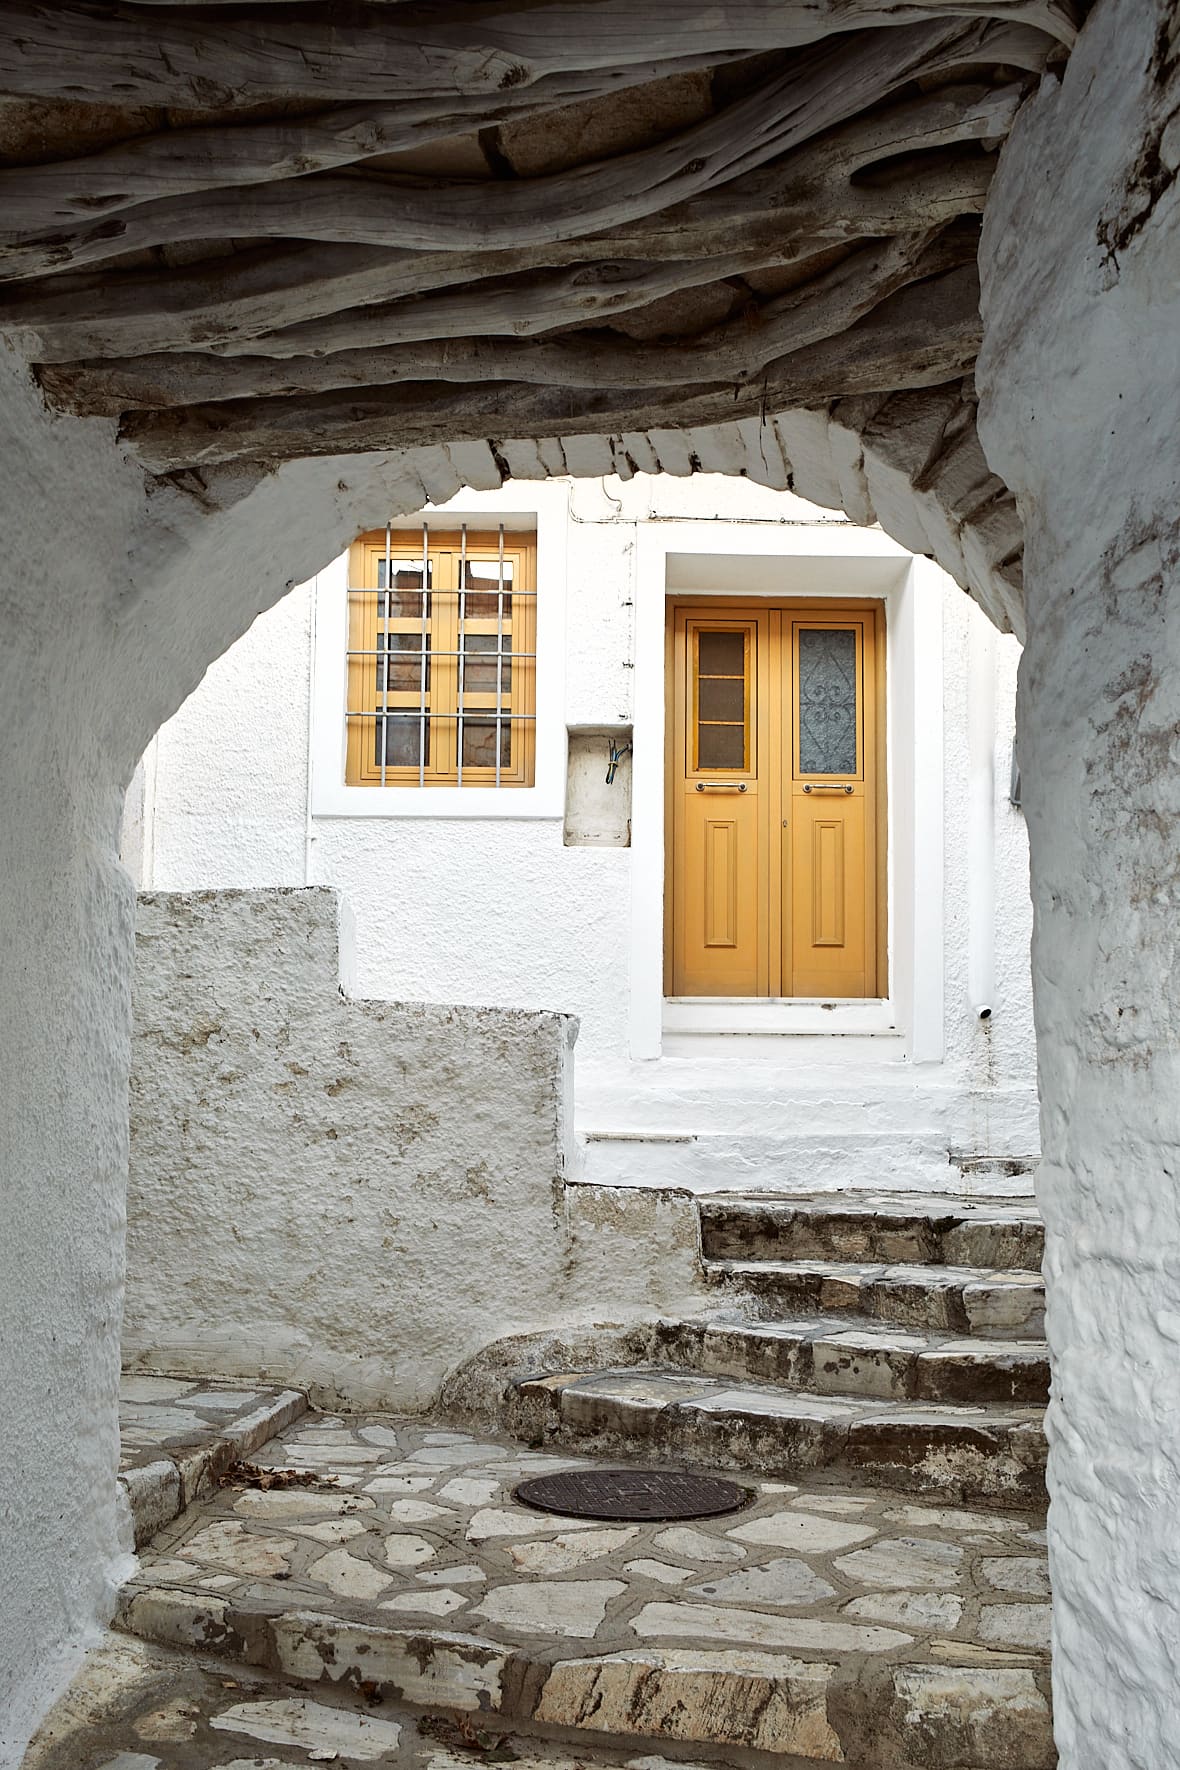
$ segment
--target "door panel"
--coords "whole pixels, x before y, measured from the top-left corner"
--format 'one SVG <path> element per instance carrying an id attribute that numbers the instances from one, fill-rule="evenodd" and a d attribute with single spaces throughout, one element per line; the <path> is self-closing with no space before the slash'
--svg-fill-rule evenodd
<path id="1" fill-rule="evenodd" d="M 882 889 L 877 870 L 884 849 L 876 825 L 883 803 L 882 693 L 883 623 L 880 604 L 775 605 L 690 602 L 671 610 L 670 631 L 668 990 L 675 996 L 865 997 L 884 987 L 884 963 L 878 949 Z"/>
<path id="2" fill-rule="evenodd" d="M 764 807 L 759 788 L 759 756 L 765 749 L 759 729 L 759 671 L 764 668 L 765 646 L 758 620 L 736 609 L 728 618 L 687 614 L 676 624 L 674 638 L 676 697 L 673 722 L 676 734 L 673 893 L 675 901 L 673 969 L 681 994 L 757 995 L 765 985 L 765 951 L 760 879 L 765 867 Z"/>
<path id="3" fill-rule="evenodd" d="M 739 844 L 736 819 L 707 818 L 704 825 L 704 943 L 706 947 L 736 949 L 738 942 Z"/>
<path id="4" fill-rule="evenodd" d="M 865 997 L 876 989 L 876 867 L 868 815 L 875 785 L 875 717 L 874 622 L 869 614 L 789 612 L 784 615 L 784 644 L 789 653 L 789 679 L 791 684 L 790 805 L 793 898 L 785 994 L 808 997 Z"/>
<path id="5" fill-rule="evenodd" d="M 811 941 L 812 946 L 842 947 L 845 942 L 845 918 L 844 913 L 846 889 L 844 823 L 836 819 L 817 817 L 812 824 Z"/>

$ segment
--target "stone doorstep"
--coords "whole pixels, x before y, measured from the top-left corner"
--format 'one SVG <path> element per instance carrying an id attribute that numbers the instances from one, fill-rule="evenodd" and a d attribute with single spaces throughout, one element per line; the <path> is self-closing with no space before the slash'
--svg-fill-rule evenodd
<path id="1" fill-rule="evenodd" d="M 308 1411 L 308 1398 L 303 1392 L 289 1389 L 268 1391 L 256 1385 L 242 1389 L 243 1395 L 263 1395 L 256 1408 L 209 1426 L 208 1432 L 190 1434 L 193 1443 L 163 1441 L 153 1451 L 146 1451 L 119 1475 L 119 1485 L 127 1498 L 133 1520 L 135 1549 L 139 1549 L 172 1520 L 210 1491 L 217 1476 L 237 1461 L 246 1459 Z M 238 1385 L 219 1382 L 217 1391 L 229 1393 Z"/>
<path id="2" fill-rule="evenodd" d="M 1043 1227 L 1031 1202 L 843 1196 L 765 1202 L 755 1198 L 704 1199 L 699 1206 L 703 1252 L 706 1260 L 826 1260 L 1040 1270 L 1044 1243 Z"/>
<path id="3" fill-rule="evenodd" d="M 743 1260 L 707 1260 L 703 1266 L 706 1282 L 743 1296 L 754 1309 L 781 1317 L 821 1314 L 859 1315 L 901 1326 L 961 1335 L 980 1334 L 991 1339 L 1030 1339 L 1044 1337 L 1044 1282 L 1039 1274 L 1017 1269 L 992 1271 L 984 1268 L 807 1260 Z"/>
<path id="4" fill-rule="evenodd" d="M 1047 1346 L 1044 1341 L 960 1339 L 925 1331 L 883 1327 L 856 1317 L 760 1322 L 688 1319 L 658 1321 L 653 1332 L 654 1360 L 703 1375 L 784 1385 L 807 1392 L 963 1405 L 1004 1404 L 1031 1406 L 1047 1404 L 1050 1378 Z"/>
<path id="5" fill-rule="evenodd" d="M 363 1689 L 368 1703 L 390 1699 L 417 1711 L 479 1714 L 525 1732 L 590 1734 L 601 1745 L 636 1743 L 687 1745 L 707 1756 L 738 1749 L 822 1762 L 853 1762 L 863 1770 L 957 1770 L 972 1762 L 1020 1770 L 1049 1770 L 1055 1762 L 1045 1669 L 1016 1666 L 869 1664 L 855 1656 L 834 1663 L 757 1650 L 683 1646 L 563 1657 L 558 1650 L 513 1649 L 471 1634 L 431 1627 L 397 1628 L 259 1599 L 237 1607 L 209 1593 L 143 1584 L 121 1592 L 115 1628 L 159 1646 L 196 1651 L 298 1681 L 300 1690 L 328 1686 L 338 1693 Z"/>
<path id="6" fill-rule="evenodd" d="M 703 1466 L 788 1475 L 818 1468 L 855 1472 L 891 1487 L 961 1498 L 1000 1498 L 1020 1504 L 1042 1503 L 1047 1450 L 1041 1409 L 960 1408 L 811 1395 L 657 1371 L 616 1370 L 562 1373 L 525 1379 L 514 1385 L 507 1398 L 508 1427 L 522 1437 L 594 1453 L 635 1450 L 689 1459 Z"/>

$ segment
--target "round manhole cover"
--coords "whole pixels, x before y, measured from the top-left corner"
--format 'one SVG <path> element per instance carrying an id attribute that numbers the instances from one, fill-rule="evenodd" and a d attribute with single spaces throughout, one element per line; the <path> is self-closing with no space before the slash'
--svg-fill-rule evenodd
<path id="1" fill-rule="evenodd" d="M 753 1497 L 752 1491 L 730 1481 L 675 1471 L 625 1468 L 621 1469 L 570 1471 L 523 1481 L 514 1491 L 514 1497 L 530 1507 L 571 1517 L 631 1521 L 669 1521 L 722 1515 L 743 1508 Z"/>

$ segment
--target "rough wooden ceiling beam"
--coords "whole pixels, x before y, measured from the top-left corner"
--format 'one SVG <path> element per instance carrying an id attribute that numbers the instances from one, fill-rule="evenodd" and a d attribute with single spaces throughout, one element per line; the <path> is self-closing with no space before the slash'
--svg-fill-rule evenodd
<path id="1" fill-rule="evenodd" d="M 484 95 L 531 84 L 549 75 L 677 55 L 784 49 L 872 26 L 907 28 L 914 20 L 983 17 L 1032 25 L 1061 44 L 1071 44 L 1077 23 L 1069 0 L 734 0 L 724 6 L 693 0 L 553 0 L 543 6 L 496 3 L 455 7 L 367 5 L 340 11 L 324 3 L 277 15 L 267 7 L 220 18 L 212 35 L 207 21 L 180 7 L 7 0 L 0 12 L 0 92 L 19 97 L 69 98 L 77 102 L 142 104 L 230 111 L 275 100 L 389 103 L 392 98 L 433 92 Z"/>
<path id="2" fill-rule="evenodd" d="M 777 158 L 851 117 L 870 109 L 917 77 L 931 78 L 990 54 L 991 27 L 942 23 L 866 32 L 804 52 L 785 73 L 720 112 L 656 145 L 549 176 L 501 180 L 450 180 L 388 175 L 315 175 L 250 187 L 238 186 L 154 202 L 34 241 L 16 240 L 9 224 L 0 233 L 0 281 L 12 281 L 71 269 L 153 246 L 230 238 L 293 238 L 389 246 L 401 251 L 504 250 L 554 243 L 645 218 Z"/>
<path id="3" fill-rule="evenodd" d="M 333 105 L 305 117 L 283 117 L 259 122 L 235 121 L 162 129 L 95 152 L 39 164 L 0 168 L 0 215 L 6 237 L 42 232 L 59 223 L 94 220 L 111 213 L 187 193 L 292 179 L 427 145 L 435 141 L 542 114 L 582 100 L 619 93 L 655 80 L 716 65 L 700 56 L 583 73 L 572 71 L 491 96 L 430 95 L 389 105 Z"/>
<path id="4" fill-rule="evenodd" d="M 609 387 L 590 389 L 549 388 L 516 382 L 477 384 L 458 389 L 447 383 L 415 383 L 367 388 L 363 392 L 238 401 L 129 415 L 120 436 L 144 466 L 157 474 L 231 461 L 272 461 L 495 437 L 613 432 L 673 424 L 706 424 L 754 415 L 763 408 L 815 405 L 845 395 L 940 384 L 970 369 L 979 346 L 978 276 L 972 264 L 904 289 L 846 332 L 770 363 L 756 383 L 735 388 L 730 382 L 668 388 Z"/>
<path id="5" fill-rule="evenodd" d="M 460 335 L 463 330 L 532 332 L 621 312 L 681 288 L 813 256 L 823 243 L 918 231 L 982 209 L 992 165 L 990 157 L 946 161 L 930 150 L 1005 135 L 1015 113 L 1020 89 L 963 86 L 907 99 L 829 132 L 766 172 L 754 174 L 638 224 L 560 246 L 521 253 L 389 254 L 354 246 L 275 246 L 180 270 L 52 280 L 16 291 L 0 305 L 0 326 L 36 329 L 35 354 L 44 361 L 198 348 L 292 355 Z M 854 175 L 873 162 L 920 151 L 924 158 L 894 181 L 853 183 Z"/>
<path id="6" fill-rule="evenodd" d="M 134 408 L 160 409 L 234 399 L 297 395 L 405 381 L 517 381 L 551 387 L 670 386 L 727 380 L 737 387 L 759 377 L 768 363 L 842 332 L 904 286 L 974 260 L 977 241 L 967 230 L 945 230 L 941 235 L 915 234 L 865 246 L 788 294 L 743 310 L 737 319 L 695 334 L 689 342 L 640 342 L 615 333 L 580 331 L 538 341 L 472 337 L 379 350 L 355 350 L 282 362 L 263 357 L 214 358 L 164 353 L 130 362 L 48 365 L 39 374 L 43 387 L 58 407 L 90 415 L 116 415 Z"/>

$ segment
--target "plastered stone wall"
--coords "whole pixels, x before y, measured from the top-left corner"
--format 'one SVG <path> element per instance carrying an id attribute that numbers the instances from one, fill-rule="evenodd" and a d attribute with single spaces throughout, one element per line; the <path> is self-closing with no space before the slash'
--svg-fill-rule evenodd
<path id="1" fill-rule="evenodd" d="M 1060 1393 L 1055 1448 L 1061 1735 L 1076 1767 L 1170 1764 L 1175 1574 L 1174 1145 L 1176 1141 L 1170 744 L 1173 667 L 1136 665 L 1174 649 L 1176 398 L 1175 20 L 1165 0 L 1099 0 L 1063 88 L 1048 87 L 1003 153 L 986 250 L 988 448 L 1039 534 L 1030 567 L 1045 633 L 1025 663 L 1026 776 L 1041 923 L 1036 974 L 1051 1163 L 1045 1177 Z M 229 472 L 148 483 L 121 455 L 109 421 L 49 419 L 19 359 L 0 347 L 0 611 L 7 740 L 0 753 L 3 858 L 0 1152 L 5 1162 L 0 1287 L 5 1422 L 0 1632 L 0 1763 L 8 1770 L 103 1611 L 117 1562 L 115 1426 L 132 946 L 131 892 L 114 865 L 120 799 L 147 741 L 251 620 L 375 521 L 501 478 L 485 444 L 295 465 L 258 484 Z M 931 552 L 1004 625 L 1021 632 L 1020 523 L 978 454 L 945 447 L 967 395 L 940 391 L 683 433 L 502 444 L 515 475 L 602 474 L 616 468 L 741 473 L 882 523 L 902 544 Z M 1037 722 L 1058 737 L 1037 754 Z"/>
<path id="2" fill-rule="evenodd" d="M 131 1080 L 131 1155 L 124 1352 L 131 1368 L 267 1378 L 307 1388 L 321 1405 L 419 1410 L 435 1402 L 445 1375 L 494 1339 L 614 1316 L 619 1325 L 683 1295 L 696 1284 L 696 1224 L 687 1200 L 671 1201 L 671 1215 L 578 1186 L 566 1197 L 569 1062 L 577 1025 L 562 1015 L 350 999 L 341 992 L 337 893 L 324 889 L 141 895 L 139 907 Z"/>
<path id="3" fill-rule="evenodd" d="M 1053 1361 L 1050 1478 L 1057 1732 L 1064 1770 L 1164 1770 L 1177 1762 L 1180 1732 L 1176 1677 L 1180 1651 L 1180 1085 L 1180 224 L 1180 15 L 1168 0 L 1105 0 L 1093 14 L 1061 83 L 1050 82 L 1020 115 L 991 191 L 982 247 L 985 343 L 980 369 L 984 442 L 993 465 L 1016 490 L 1025 516 L 1028 643 L 1022 664 L 1020 734 L 1032 856 L 1036 1004 L 1044 1156 L 1037 1184 L 1047 1229 L 1048 1333 Z"/>
<path id="4" fill-rule="evenodd" d="M 1020 631 L 1019 525 L 1012 502 L 980 501 L 990 482 L 977 445 L 955 447 L 970 395 L 952 388 L 917 399 L 843 401 L 833 414 L 787 413 L 715 427 L 618 438 L 502 439 L 496 455 L 484 442 L 293 464 L 262 480 L 229 469 L 149 481 L 121 452 L 110 420 L 50 417 L 14 346 L 0 339 L 0 621 L 0 670 L 9 739 L 0 750 L 0 811 L 6 836 L 0 927 L 5 983 L 0 1050 L 8 1090 L 0 1106 L 0 1153 L 5 1164 L 0 1274 L 7 1443 L 1 1470 L 5 1601 L 0 1608 L 0 1767 L 9 1770 L 108 1606 L 119 1541 L 115 1510 L 117 1341 L 121 1296 L 132 929 L 131 889 L 115 863 L 122 796 L 149 739 L 260 612 L 335 557 L 355 534 L 390 515 L 449 499 L 462 486 L 499 487 L 502 461 L 516 477 L 700 470 L 743 475 L 872 520 L 873 511 L 902 543 L 932 552 L 1003 627 Z"/>
<path id="5" fill-rule="evenodd" d="M 512 818 L 508 802 L 477 823 L 433 817 L 308 817 L 307 689 L 312 667 L 312 589 L 304 585 L 260 618 L 157 737 L 150 764 L 151 863 L 139 876 L 149 885 L 174 890 L 315 882 L 341 889 L 357 917 L 357 970 L 363 991 L 379 997 L 556 1009 L 577 1014 L 581 1023 L 575 1081 L 599 1074 L 607 1091 L 626 1065 L 631 987 L 628 922 L 634 863 L 624 845 L 570 846 L 559 819 Z M 1028 1128 L 1035 1073 L 1028 944 L 1031 916 L 1024 821 L 1008 800 L 1018 641 L 1001 635 L 947 577 L 942 577 L 946 1086 L 963 1096 L 951 1140 L 971 1150 L 1035 1154 Z M 637 535 L 649 524 L 670 535 L 686 520 L 732 524 L 734 535 L 788 530 L 797 536 L 847 527 L 843 519 L 790 494 L 714 474 L 681 479 L 640 475 L 633 481 L 507 488 L 504 507 L 517 512 L 541 501 L 561 512 L 567 556 L 564 722 L 573 730 L 633 719 Z M 995 989 L 991 1021 L 979 1022 L 968 994 L 968 678 L 978 656 L 984 656 L 989 719 L 994 723 L 993 793 Z M 606 738 L 588 741 L 586 764 L 602 807 L 626 806 L 630 758 L 613 788 L 605 788 Z M 861 1101 L 851 1074 L 849 1125 L 860 1124 Z M 870 1160 L 865 1183 L 881 1182 Z"/>
<path id="6" fill-rule="evenodd" d="M 0 1026 L 0 1339 L 5 1438 L 0 1481 L 0 1766 L 17 1766 L 28 1737 L 106 1614 L 122 1565 L 116 1503 L 118 1363 L 122 1293 L 134 891 L 115 859 L 122 799 L 137 757 L 156 729 L 195 687 L 208 662 L 236 638 L 262 607 L 323 564 L 365 520 L 366 502 L 420 504 L 423 480 L 386 457 L 347 477 L 340 467 L 290 470 L 259 488 L 223 486 L 224 508 L 205 485 L 146 484 L 116 450 L 111 423 L 49 418 L 21 361 L 0 342 L 0 697 L 7 729 L 0 755 L 0 957 L 5 988 Z M 450 495 L 459 479 L 437 473 L 437 494 Z"/>

